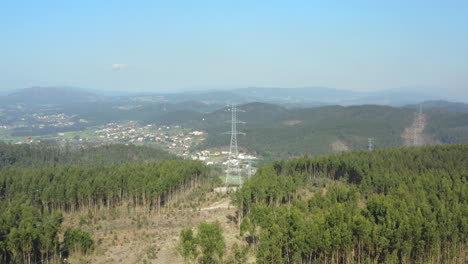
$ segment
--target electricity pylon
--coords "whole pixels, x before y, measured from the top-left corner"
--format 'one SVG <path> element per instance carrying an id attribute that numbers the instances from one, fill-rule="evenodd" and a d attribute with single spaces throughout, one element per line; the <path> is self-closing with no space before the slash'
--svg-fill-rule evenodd
<path id="1" fill-rule="evenodd" d="M 226 186 L 231 185 L 237 185 L 242 186 L 242 182 L 241 167 L 239 163 L 238 157 L 239 153 L 238 152 L 237 135 L 240 134 L 246 135 L 245 134 L 237 131 L 237 123 L 244 123 L 237 120 L 236 113 L 237 111 L 235 103 L 231 107 L 231 131 L 226 133 L 231 135 L 230 148 L 227 163 Z"/>
<path id="2" fill-rule="evenodd" d="M 373 142 L 372 138 L 368 138 L 368 150 L 371 151 L 373 150 Z"/>

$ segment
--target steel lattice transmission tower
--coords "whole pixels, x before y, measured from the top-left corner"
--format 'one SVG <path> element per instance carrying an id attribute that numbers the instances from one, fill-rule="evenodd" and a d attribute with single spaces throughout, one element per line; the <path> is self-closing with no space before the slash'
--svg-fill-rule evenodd
<path id="1" fill-rule="evenodd" d="M 238 152 L 237 135 L 240 134 L 245 135 L 245 133 L 237 132 L 237 123 L 244 123 L 237 120 L 237 115 L 236 117 L 237 111 L 236 106 L 234 103 L 231 107 L 231 131 L 226 133 L 231 134 L 229 154 L 227 162 L 227 168 L 226 183 L 225 181 L 226 186 L 231 185 L 237 185 L 241 186 L 242 184 L 241 166 L 240 166 L 238 158 L 239 153 Z"/>

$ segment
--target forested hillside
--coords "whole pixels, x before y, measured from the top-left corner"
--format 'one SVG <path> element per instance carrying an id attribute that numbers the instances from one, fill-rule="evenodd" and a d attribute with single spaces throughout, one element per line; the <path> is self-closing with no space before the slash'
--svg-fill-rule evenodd
<path id="1" fill-rule="evenodd" d="M 425 113 L 428 117 L 427 123 L 427 127 L 425 133 L 431 136 L 434 141 L 438 143 L 449 144 L 453 144 L 468 143 L 468 113 L 458 112 L 450 112 L 445 110 L 437 109 L 431 109 Z"/>
<path id="2" fill-rule="evenodd" d="M 130 162 L 143 162 L 178 159 L 178 157 L 165 151 L 155 148 L 143 146 L 127 145 L 118 144 L 95 146 L 85 146 L 78 149 L 61 148 L 55 145 L 39 144 L 27 144 L 13 145 L 0 142 L 0 168 L 11 167 L 26 167 L 35 168 L 52 167 L 68 165 L 80 166 L 89 165 L 101 165 L 120 164 Z"/>
<path id="3" fill-rule="evenodd" d="M 425 113 L 427 109 L 433 110 L 443 110 L 449 112 L 451 112 L 468 113 L 468 104 L 459 102 L 452 102 L 441 100 L 438 100 L 434 101 L 425 101 L 420 104 L 415 104 L 406 106 L 406 107 L 411 108 L 417 109 L 422 108 Z"/>
<path id="4" fill-rule="evenodd" d="M 405 145 L 405 131 L 413 125 L 418 110 L 410 108 L 401 108 L 377 105 L 344 106 L 326 106 L 311 108 L 288 109 L 282 106 L 257 102 L 238 106 L 237 119 L 246 122 L 237 125 L 238 130 L 247 134 L 243 136 L 238 136 L 238 143 L 240 148 L 262 156 L 265 162 L 269 162 L 279 158 L 288 159 L 306 154 L 311 155 L 335 154 L 344 151 L 363 150 L 368 148 L 368 139 L 372 138 L 374 148 L 381 148 L 400 147 Z M 177 112 L 169 113 L 157 122 L 172 124 L 182 124 L 187 127 L 208 131 L 207 139 L 197 149 L 228 147 L 230 136 L 223 132 L 230 131 L 230 123 L 231 115 L 228 107 L 211 113 Z M 458 144 L 468 142 L 468 114 L 461 112 L 451 112 L 438 108 L 424 109 L 425 130 L 423 130 L 424 144 Z M 408 136 L 413 137 L 412 131 Z M 412 138 L 406 141 L 413 142 Z"/>
<path id="5" fill-rule="evenodd" d="M 464 263 L 468 236 L 468 144 L 410 148 L 390 149 L 347 153 L 332 156 L 304 157 L 288 161 L 279 161 L 260 168 L 256 175 L 234 195 L 242 217 L 241 234 L 251 241 L 256 252 L 257 263 Z"/>
<path id="6" fill-rule="evenodd" d="M 372 138 L 374 148 L 399 147 L 412 144 L 415 117 L 418 107 L 414 105 L 402 108 L 378 105 L 338 106 L 327 106 L 307 108 L 287 108 L 281 105 L 254 102 L 238 106 L 238 119 L 247 123 L 238 125 L 238 130 L 247 134 L 238 138 L 239 148 L 262 157 L 265 163 L 278 159 L 287 159 L 297 157 L 305 154 L 314 155 L 335 154 L 344 151 L 362 150 L 367 148 L 369 138 Z M 206 140 L 194 150 L 200 150 L 211 148 L 228 148 L 229 136 L 223 133 L 230 130 L 229 122 L 231 118 L 228 107 L 221 108 L 220 104 L 194 101 L 176 102 L 164 102 L 156 96 L 153 101 L 139 101 L 135 98 L 131 102 L 115 101 L 100 103 L 84 103 L 61 106 L 38 108 L 33 106 L 3 109 L 2 124 L 8 124 L 12 127 L 3 131 L 7 141 L 11 137 L 19 137 L 23 139 L 29 136 L 53 137 L 58 133 L 74 131 L 85 139 L 90 131 L 99 129 L 95 126 L 106 126 L 111 122 L 127 122 L 131 120 L 143 126 L 149 124 L 181 126 L 185 129 L 202 130 L 208 132 Z M 468 142 L 468 113 L 464 112 L 464 105 L 449 103 L 440 104 L 428 102 L 423 108 L 424 128 L 421 132 L 420 144 L 458 144 Z M 32 116 L 38 113 L 52 119 L 51 116 L 65 114 L 68 122 L 50 123 Z"/>
<path id="7" fill-rule="evenodd" d="M 60 241 L 59 236 L 62 218 L 61 212 L 74 212 L 84 210 L 96 211 L 102 208 L 111 208 L 125 205 L 130 210 L 138 208 L 148 213 L 159 211 L 161 207 L 182 193 L 195 186 L 201 185 L 210 180 L 207 167 L 198 162 L 178 161 L 164 161 L 157 163 L 115 165 L 111 166 L 73 167 L 63 167 L 38 169 L 20 168 L 5 168 L 0 171 L 0 246 L 0 263 L 37 263 L 73 250 L 75 244 L 85 252 L 92 244 L 88 234 L 76 229 L 72 229 L 65 233 L 65 241 Z"/>
<path id="8" fill-rule="evenodd" d="M 331 154 L 347 150 L 359 150 L 366 149 L 369 136 L 374 139 L 375 148 L 394 147 L 403 146 L 401 135 L 405 128 L 411 125 L 414 118 L 414 110 L 373 105 L 344 107 L 340 106 L 330 106 L 314 108 L 294 109 L 287 109 L 274 105 L 258 103 L 239 106 L 238 119 L 248 122 L 244 125 L 239 123 L 238 130 L 246 133 L 246 136 L 238 136 L 239 146 L 262 155 L 267 160 L 296 157 L 306 154 L 312 155 Z M 222 133 L 231 129 L 225 121 L 230 121 L 230 113 L 226 111 L 219 111 L 214 113 L 205 115 L 203 121 L 198 122 L 200 129 L 208 130 L 208 136 L 201 148 L 226 146 L 229 142 L 229 136 Z M 334 147 L 338 145 L 343 147 Z"/>

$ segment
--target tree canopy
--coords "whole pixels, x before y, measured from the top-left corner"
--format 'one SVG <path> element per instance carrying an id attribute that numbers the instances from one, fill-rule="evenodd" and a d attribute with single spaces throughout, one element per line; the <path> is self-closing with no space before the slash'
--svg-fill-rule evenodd
<path id="1" fill-rule="evenodd" d="M 406 148 L 356 152 L 330 156 L 321 156 L 314 158 L 304 157 L 288 161 L 279 161 L 261 168 L 234 196 L 242 217 L 241 233 L 252 237 L 255 244 L 258 263 L 393 263 L 462 263 L 468 235 L 468 145 L 447 145 L 418 148 Z"/>
<path id="2" fill-rule="evenodd" d="M 74 167 L 70 166 L 34 169 L 35 168 L 5 168 L 0 170 L 0 263 L 34 263 L 58 254 L 64 250 L 71 252 L 77 251 L 88 252 L 93 244 L 90 234 L 74 228 L 65 232 L 63 244 L 59 242 L 59 233 L 62 220 L 61 212 L 78 212 L 82 210 L 94 211 L 103 208 L 111 208 L 117 206 L 126 206 L 130 208 L 139 208 L 148 213 L 159 212 L 161 208 L 171 200 L 175 200 L 178 194 L 187 190 L 205 183 L 211 179 L 206 166 L 198 162 L 177 160 L 154 163 L 129 163 L 121 165 L 98 165 L 87 167 Z"/>

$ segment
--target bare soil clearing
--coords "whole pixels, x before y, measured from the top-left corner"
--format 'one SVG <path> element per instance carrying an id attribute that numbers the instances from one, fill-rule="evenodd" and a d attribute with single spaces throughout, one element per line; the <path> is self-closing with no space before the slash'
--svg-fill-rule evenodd
<path id="1" fill-rule="evenodd" d="M 180 232 L 183 228 L 190 227 L 194 228 L 202 221 L 218 221 L 222 224 L 227 250 L 231 247 L 234 242 L 243 243 L 236 237 L 239 233 L 238 224 L 236 220 L 236 208 L 230 204 L 230 198 L 226 195 L 222 195 L 215 193 L 207 193 L 204 200 L 193 206 L 194 201 L 190 199 L 171 205 L 158 215 L 120 208 L 111 210 L 102 210 L 90 218 L 87 214 L 73 215 L 66 215 L 65 226 L 78 225 L 79 219 L 86 218 L 89 224 L 81 225 L 83 229 L 91 232 L 96 245 L 93 253 L 87 256 L 75 255 L 68 259 L 69 263 L 177 263 L 184 263 L 183 259 L 174 252 L 178 241 Z"/>
<path id="2" fill-rule="evenodd" d="M 411 126 L 406 128 L 402 134 L 401 135 L 404 141 L 404 145 L 407 146 L 413 146 L 415 145 L 420 146 L 425 145 L 425 144 L 427 140 L 425 135 L 424 134 L 424 129 L 427 123 L 426 122 L 426 118 L 424 114 L 421 114 L 417 113 L 413 122 Z"/>
<path id="3" fill-rule="evenodd" d="M 331 145 L 333 151 L 336 152 L 341 152 L 350 151 L 349 145 L 348 147 L 345 143 L 346 142 L 344 142 L 340 140 L 335 140 Z"/>

